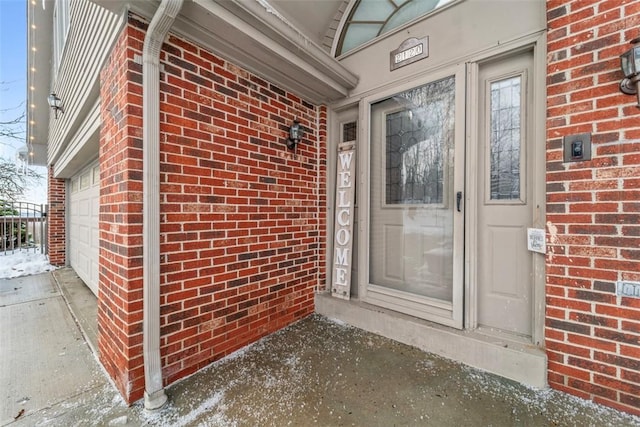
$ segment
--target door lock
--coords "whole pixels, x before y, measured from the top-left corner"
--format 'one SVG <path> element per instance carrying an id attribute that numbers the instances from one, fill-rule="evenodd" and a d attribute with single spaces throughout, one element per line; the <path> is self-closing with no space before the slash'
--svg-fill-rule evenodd
<path id="1" fill-rule="evenodd" d="M 462 196 L 462 192 L 460 191 L 458 191 L 456 195 L 456 199 L 457 211 L 460 212 L 461 212 L 461 206 Z"/>

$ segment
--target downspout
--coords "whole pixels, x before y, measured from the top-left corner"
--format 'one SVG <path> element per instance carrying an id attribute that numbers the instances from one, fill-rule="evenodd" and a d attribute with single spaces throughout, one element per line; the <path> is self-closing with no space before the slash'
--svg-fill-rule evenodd
<path id="1" fill-rule="evenodd" d="M 159 78 L 160 73 L 159 58 L 162 45 L 167 34 L 182 6 L 184 0 L 163 0 L 148 26 L 143 48 L 143 262 L 143 358 L 145 378 L 144 404 L 146 409 L 153 410 L 161 407 L 168 401 L 163 386 L 160 352 L 160 179 L 160 152 L 159 148 L 160 126 Z"/>

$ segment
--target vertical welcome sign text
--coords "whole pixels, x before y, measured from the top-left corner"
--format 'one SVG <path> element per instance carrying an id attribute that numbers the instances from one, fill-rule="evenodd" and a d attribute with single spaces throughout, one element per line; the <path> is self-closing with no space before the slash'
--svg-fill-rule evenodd
<path id="1" fill-rule="evenodd" d="M 336 184 L 335 216 L 334 229 L 334 248 L 332 268 L 332 281 L 331 285 L 332 295 L 338 298 L 349 300 L 350 296 L 352 257 L 355 192 L 355 143 L 351 142 L 339 144 L 338 149 Z"/>

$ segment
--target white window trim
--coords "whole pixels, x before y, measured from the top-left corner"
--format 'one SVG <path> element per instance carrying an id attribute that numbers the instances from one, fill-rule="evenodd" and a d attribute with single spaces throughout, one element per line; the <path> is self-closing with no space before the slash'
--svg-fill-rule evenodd
<path id="1" fill-rule="evenodd" d="M 53 71 L 57 74 L 65 48 L 70 25 L 70 0 L 56 0 L 55 2 L 53 14 Z"/>

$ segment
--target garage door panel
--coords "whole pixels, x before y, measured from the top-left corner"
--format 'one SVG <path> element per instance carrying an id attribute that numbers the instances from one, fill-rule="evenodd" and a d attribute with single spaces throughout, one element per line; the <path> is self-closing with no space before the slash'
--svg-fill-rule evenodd
<path id="1" fill-rule="evenodd" d="M 84 220 L 89 220 L 91 212 L 90 207 L 90 200 L 80 200 L 79 202 L 79 206 L 78 215 Z M 87 190 L 83 191 L 78 193 L 82 193 L 86 191 Z M 91 190 L 90 188 L 89 191 Z"/>
<path id="2" fill-rule="evenodd" d="M 86 225 L 80 225 L 76 228 L 78 229 L 78 234 L 77 238 L 80 243 L 84 245 L 89 246 L 90 242 L 89 237 L 89 233 L 90 227 Z"/>
<path id="3" fill-rule="evenodd" d="M 78 253 L 78 265 L 79 269 L 84 271 L 88 271 L 88 260 L 87 258 L 81 250 L 79 250 Z"/>
<path id="4" fill-rule="evenodd" d="M 91 215 L 93 216 L 97 216 L 99 213 L 99 203 L 100 197 L 99 199 L 99 194 L 97 194 L 93 196 L 91 200 Z"/>
<path id="5" fill-rule="evenodd" d="M 93 248 L 99 248 L 99 231 L 98 227 L 93 227 L 92 226 L 90 236 L 91 234 L 91 241 L 90 243 Z M 96 260 L 97 262 L 97 257 Z"/>
<path id="6" fill-rule="evenodd" d="M 91 261 L 90 266 L 91 278 L 91 282 L 96 284 L 94 293 L 95 293 L 97 297 L 97 289 L 98 289 L 97 285 L 99 282 L 99 270 L 98 261 L 99 260 L 95 259 Z"/>

